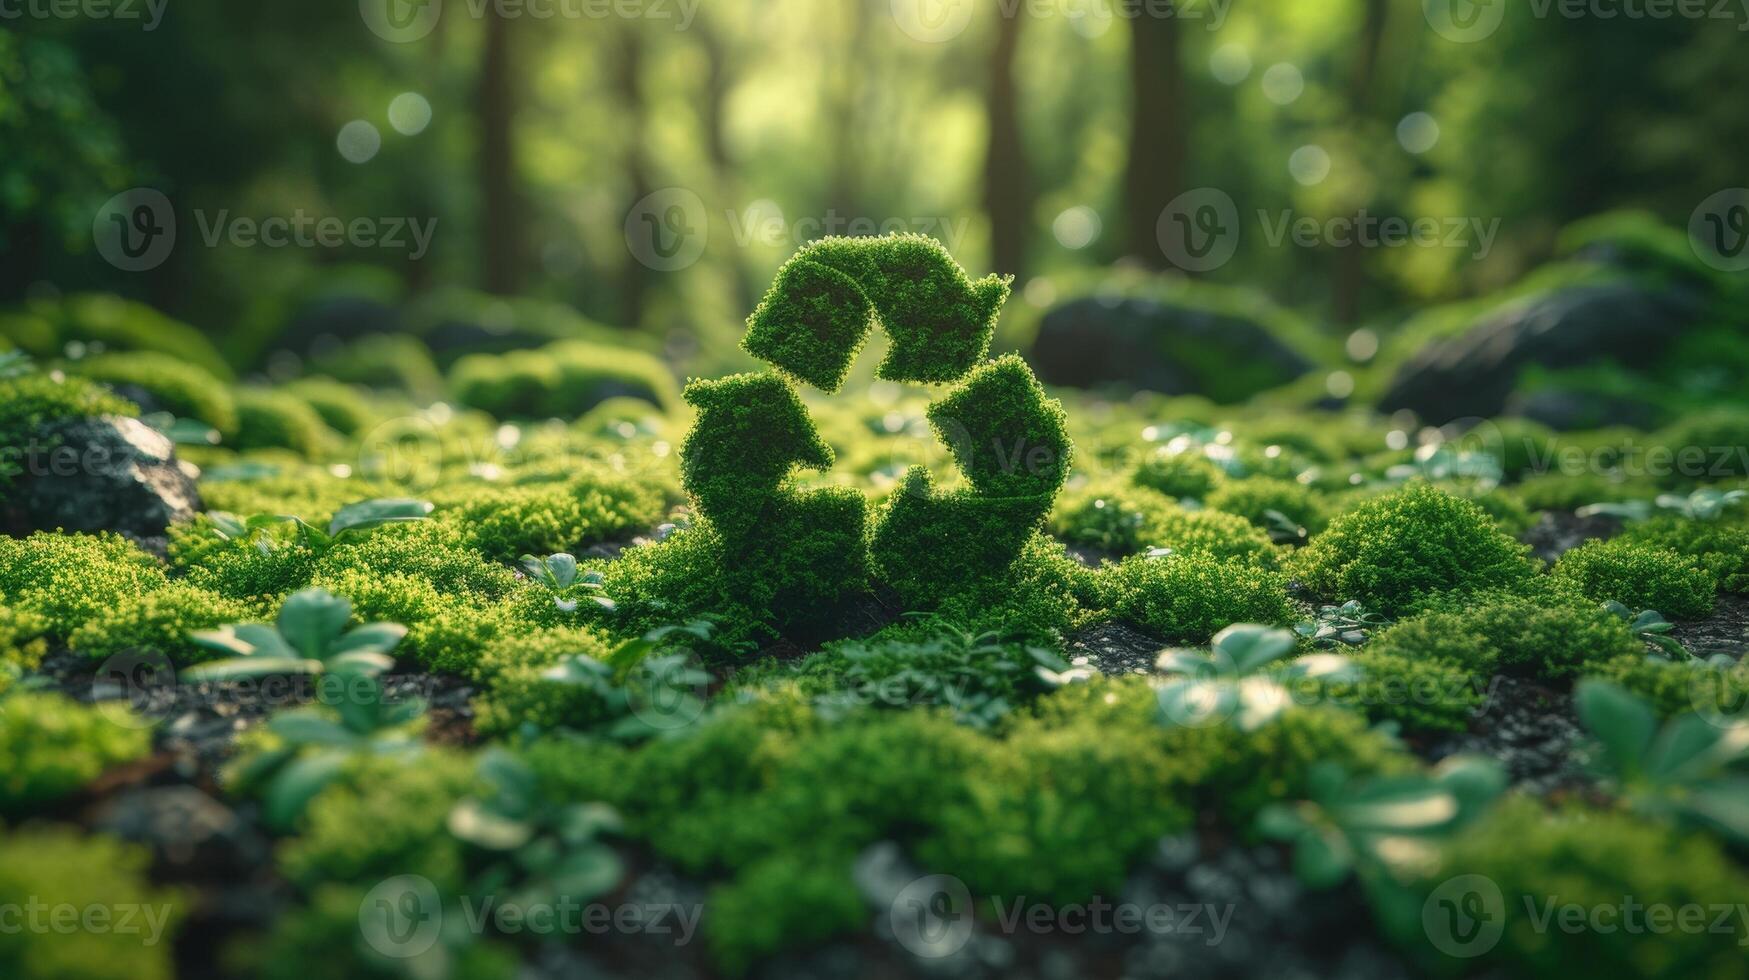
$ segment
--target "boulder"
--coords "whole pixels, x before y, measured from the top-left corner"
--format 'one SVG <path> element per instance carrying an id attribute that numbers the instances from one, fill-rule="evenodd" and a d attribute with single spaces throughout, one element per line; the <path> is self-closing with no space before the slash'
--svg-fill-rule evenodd
<path id="1" fill-rule="evenodd" d="M 1044 383 L 1082 388 L 1111 385 L 1175 395 L 1200 394 L 1219 402 L 1236 401 L 1301 376 L 1314 366 L 1305 356 L 1280 340 L 1263 323 L 1232 313 L 1151 298 L 1094 295 L 1068 301 L 1042 316 L 1028 359 Z"/>
<path id="2" fill-rule="evenodd" d="M 201 509 L 193 468 L 177 460 L 171 439 L 135 418 L 107 416 L 63 419 L 39 428 L 31 450 L 19 463 L 18 482 L 8 495 L 8 524 L 21 531 L 61 528 L 72 531 L 112 530 L 137 539 L 159 538 L 171 522 L 191 517 Z"/>
<path id="3" fill-rule="evenodd" d="M 1555 369 L 1576 367 L 1605 358 L 1629 366 L 1644 365 L 1658 356 L 1675 337 L 1701 319 L 1708 303 L 1704 294 L 1686 289 L 1660 289 L 1629 281 L 1571 286 L 1532 296 L 1491 310 L 1459 335 L 1432 342 L 1409 357 L 1397 370 L 1378 407 L 1384 412 L 1410 410 L 1432 425 L 1469 417 L 1491 417 L 1507 411 L 1522 368 L 1534 364 Z M 1587 426 L 1632 420 L 1585 418 Z"/>

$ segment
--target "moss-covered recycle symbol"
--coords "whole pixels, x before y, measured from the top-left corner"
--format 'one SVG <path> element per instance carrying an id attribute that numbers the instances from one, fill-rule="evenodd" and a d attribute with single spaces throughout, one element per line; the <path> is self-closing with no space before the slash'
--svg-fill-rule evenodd
<path id="1" fill-rule="evenodd" d="M 875 238 L 827 238 L 806 245 L 787 261 L 750 319 L 742 347 L 779 370 L 692 381 L 683 394 L 699 415 L 682 448 L 683 486 L 721 541 L 738 579 L 764 584 L 760 600 L 774 604 L 828 602 L 866 587 L 872 571 L 912 608 L 925 608 L 948 591 L 958 592 L 1008 568 L 1041 525 L 1067 475 L 1071 450 L 1061 406 L 1047 396 L 1024 361 L 1012 355 L 986 361 L 998 314 L 1009 293 L 1009 276 L 971 280 L 941 244 L 921 234 Z M 884 328 L 892 343 L 876 374 L 886 380 L 959 385 L 926 412 L 964 477 L 963 487 L 938 491 L 925 467 L 913 467 L 870 525 L 863 494 L 849 487 L 803 488 L 794 479 L 796 468 L 829 469 L 835 457 L 814 427 L 790 378 L 832 394 L 840 388 L 857 353 L 875 324 Z"/>

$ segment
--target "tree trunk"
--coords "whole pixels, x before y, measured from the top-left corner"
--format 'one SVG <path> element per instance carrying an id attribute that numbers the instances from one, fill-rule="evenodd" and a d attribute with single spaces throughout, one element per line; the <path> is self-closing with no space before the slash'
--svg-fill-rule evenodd
<path id="1" fill-rule="evenodd" d="M 1165 256 L 1156 238 L 1156 224 L 1168 204 L 1185 189 L 1189 115 L 1182 61 L 1178 17 L 1132 17 L 1130 74 L 1132 102 L 1131 134 L 1125 180 L 1125 253 L 1152 268 L 1165 267 Z"/>
<path id="2" fill-rule="evenodd" d="M 488 6 L 477 91 L 477 117 L 479 129 L 478 167 L 483 288 L 491 293 L 512 294 L 517 290 L 522 266 L 520 251 L 522 233 L 515 183 L 515 159 L 513 141 L 514 100 L 510 67 L 509 22 Z"/>
<path id="3" fill-rule="evenodd" d="M 1014 66 L 1023 16 L 998 16 L 998 32 L 992 57 L 987 107 L 989 134 L 985 164 L 984 201 L 990 222 L 993 271 L 1024 278 L 1033 201 L 1021 130 Z"/>

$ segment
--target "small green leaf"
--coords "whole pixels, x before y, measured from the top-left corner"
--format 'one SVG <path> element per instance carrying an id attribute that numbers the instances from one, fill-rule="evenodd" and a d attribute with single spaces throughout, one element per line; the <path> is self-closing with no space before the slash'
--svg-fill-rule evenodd
<path id="1" fill-rule="evenodd" d="M 315 659 L 326 659 L 344 629 L 352 611 L 351 602 L 319 588 L 309 588 L 296 593 L 286 599 L 280 610 L 277 622 L 280 635 L 298 652 Z"/>
<path id="2" fill-rule="evenodd" d="M 1632 775 L 1640 771 L 1657 727 L 1657 719 L 1650 706 L 1624 689 L 1612 683 L 1594 678 L 1585 678 L 1576 685 L 1575 703 L 1580 719 L 1602 745 L 1617 772 Z"/>

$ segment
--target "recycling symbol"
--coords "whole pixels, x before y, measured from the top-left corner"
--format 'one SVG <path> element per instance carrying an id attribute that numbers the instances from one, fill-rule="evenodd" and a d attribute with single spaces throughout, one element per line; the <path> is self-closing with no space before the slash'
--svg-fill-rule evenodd
<path id="1" fill-rule="evenodd" d="M 911 608 L 924 608 L 947 592 L 1001 573 L 1011 565 L 1047 516 L 1067 474 L 1072 449 L 1059 403 L 1048 398 L 1027 364 L 1014 354 L 986 361 L 1000 307 L 1009 294 L 1010 277 L 992 275 L 973 282 L 940 243 L 920 234 L 874 238 L 824 238 L 802 248 L 783 265 L 749 321 L 742 347 L 777 370 L 689 382 L 683 394 L 698 416 L 681 449 L 683 486 L 741 581 L 761 590 L 755 599 L 773 609 L 828 603 L 866 589 L 871 576 L 893 588 Z M 871 516 L 861 491 L 848 487 L 803 487 L 794 476 L 799 469 L 828 470 L 835 456 L 812 424 L 795 385 L 804 383 L 829 394 L 839 390 L 856 355 L 876 325 L 891 341 L 876 374 L 885 380 L 956 385 L 925 411 L 932 429 L 949 451 L 964 479 L 955 489 L 937 489 L 926 467 L 913 466 L 879 512 Z"/>

